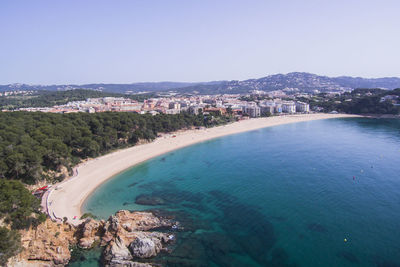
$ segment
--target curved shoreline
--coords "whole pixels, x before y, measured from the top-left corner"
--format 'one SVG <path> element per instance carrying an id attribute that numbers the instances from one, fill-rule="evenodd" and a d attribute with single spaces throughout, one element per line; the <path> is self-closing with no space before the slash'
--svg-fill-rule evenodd
<path id="1" fill-rule="evenodd" d="M 245 132 L 278 125 L 300 122 L 325 119 L 338 118 L 361 117 L 357 115 L 339 114 L 303 114 L 299 115 L 290 115 L 274 117 L 252 119 L 232 123 L 232 124 L 199 130 L 191 130 L 165 135 L 156 139 L 150 143 L 139 145 L 116 151 L 80 164 L 76 169 L 77 175 L 58 184 L 53 186 L 47 197 L 46 204 L 48 213 L 52 219 L 66 217 L 70 223 L 76 225 L 81 222 L 79 219 L 82 214 L 82 205 L 91 194 L 102 184 L 125 170 L 145 161 L 169 152 L 194 144 L 223 136 Z"/>

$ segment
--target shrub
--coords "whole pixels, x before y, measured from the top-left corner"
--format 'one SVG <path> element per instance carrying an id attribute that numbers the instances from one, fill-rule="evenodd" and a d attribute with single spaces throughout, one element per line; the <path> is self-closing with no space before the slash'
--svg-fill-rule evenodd
<path id="1" fill-rule="evenodd" d="M 18 232 L 14 230 L 10 230 L 4 227 L 0 227 L 0 266 L 4 266 L 7 262 L 9 258 L 16 255 L 21 251 L 20 238 L 21 238 Z"/>
<path id="2" fill-rule="evenodd" d="M 80 219 L 84 219 L 89 218 L 97 219 L 97 218 L 94 214 L 90 213 L 84 213 L 81 217 Z"/>

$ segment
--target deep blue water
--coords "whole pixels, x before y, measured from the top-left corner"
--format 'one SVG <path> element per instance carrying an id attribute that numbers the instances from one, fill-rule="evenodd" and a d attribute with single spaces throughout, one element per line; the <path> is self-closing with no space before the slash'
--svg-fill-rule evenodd
<path id="1" fill-rule="evenodd" d="M 216 139 L 185 148 L 153 159 L 128 170 L 101 186 L 86 202 L 84 209 L 104 219 L 120 209 L 139 210 L 158 209 L 172 213 L 184 225 L 184 230 L 177 233 L 177 242 L 172 253 L 161 255 L 151 261 L 170 266 L 400 266 L 400 120 L 364 119 L 330 119 L 277 126 Z M 160 198 L 165 204 L 156 206 L 146 206 L 135 204 L 135 199 L 141 195 Z"/>

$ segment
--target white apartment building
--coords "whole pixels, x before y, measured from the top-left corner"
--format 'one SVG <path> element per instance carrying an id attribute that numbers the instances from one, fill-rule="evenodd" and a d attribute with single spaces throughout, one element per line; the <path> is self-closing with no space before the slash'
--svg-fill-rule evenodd
<path id="1" fill-rule="evenodd" d="M 287 113 L 295 113 L 296 111 L 296 104 L 293 102 L 283 102 L 282 105 L 282 112 Z"/>
<path id="2" fill-rule="evenodd" d="M 296 102 L 296 112 L 308 112 L 310 111 L 309 106 L 309 104 L 302 102 Z"/>
<path id="3" fill-rule="evenodd" d="M 242 109 L 244 113 L 246 113 L 251 117 L 260 117 L 261 113 L 261 111 L 260 107 L 256 106 L 244 106 Z"/>
<path id="4" fill-rule="evenodd" d="M 179 110 L 181 108 L 181 104 L 176 102 L 173 102 L 169 103 L 169 109 L 174 109 Z"/>
<path id="5" fill-rule="evenodd" d="M 264 113 L 268 113 L 273 114 L 274 112 L 274 106 L 270 105 L 266 106 L 262 106 L 260 107 L 262 115 Z"/>

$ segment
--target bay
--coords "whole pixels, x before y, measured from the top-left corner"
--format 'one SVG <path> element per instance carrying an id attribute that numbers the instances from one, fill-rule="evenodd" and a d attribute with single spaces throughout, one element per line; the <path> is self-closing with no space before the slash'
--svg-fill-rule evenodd
<path id="1" fill-rule="evenodd" d="M 120 209 L 137 210 L 156 209 L 173 214 L 185 228 L 177 233 L 177 241 L 171 254 L 161 254 L 150 261 L 169 266 L 263 266 L 395 266 L 400 264 L 400 120 L 389 119 L 351 118 L 304 122 L 272 127 L 216 139 L 184 148 L 150 160 L 121 173 L 98 188 L 84 204 L 84 210 L 105 219 Z M 155 205 L 140 205 L 135 202 L 138 197 L 156 200 Z M 73 263 L 85 266 L 85 260 Z"/>

